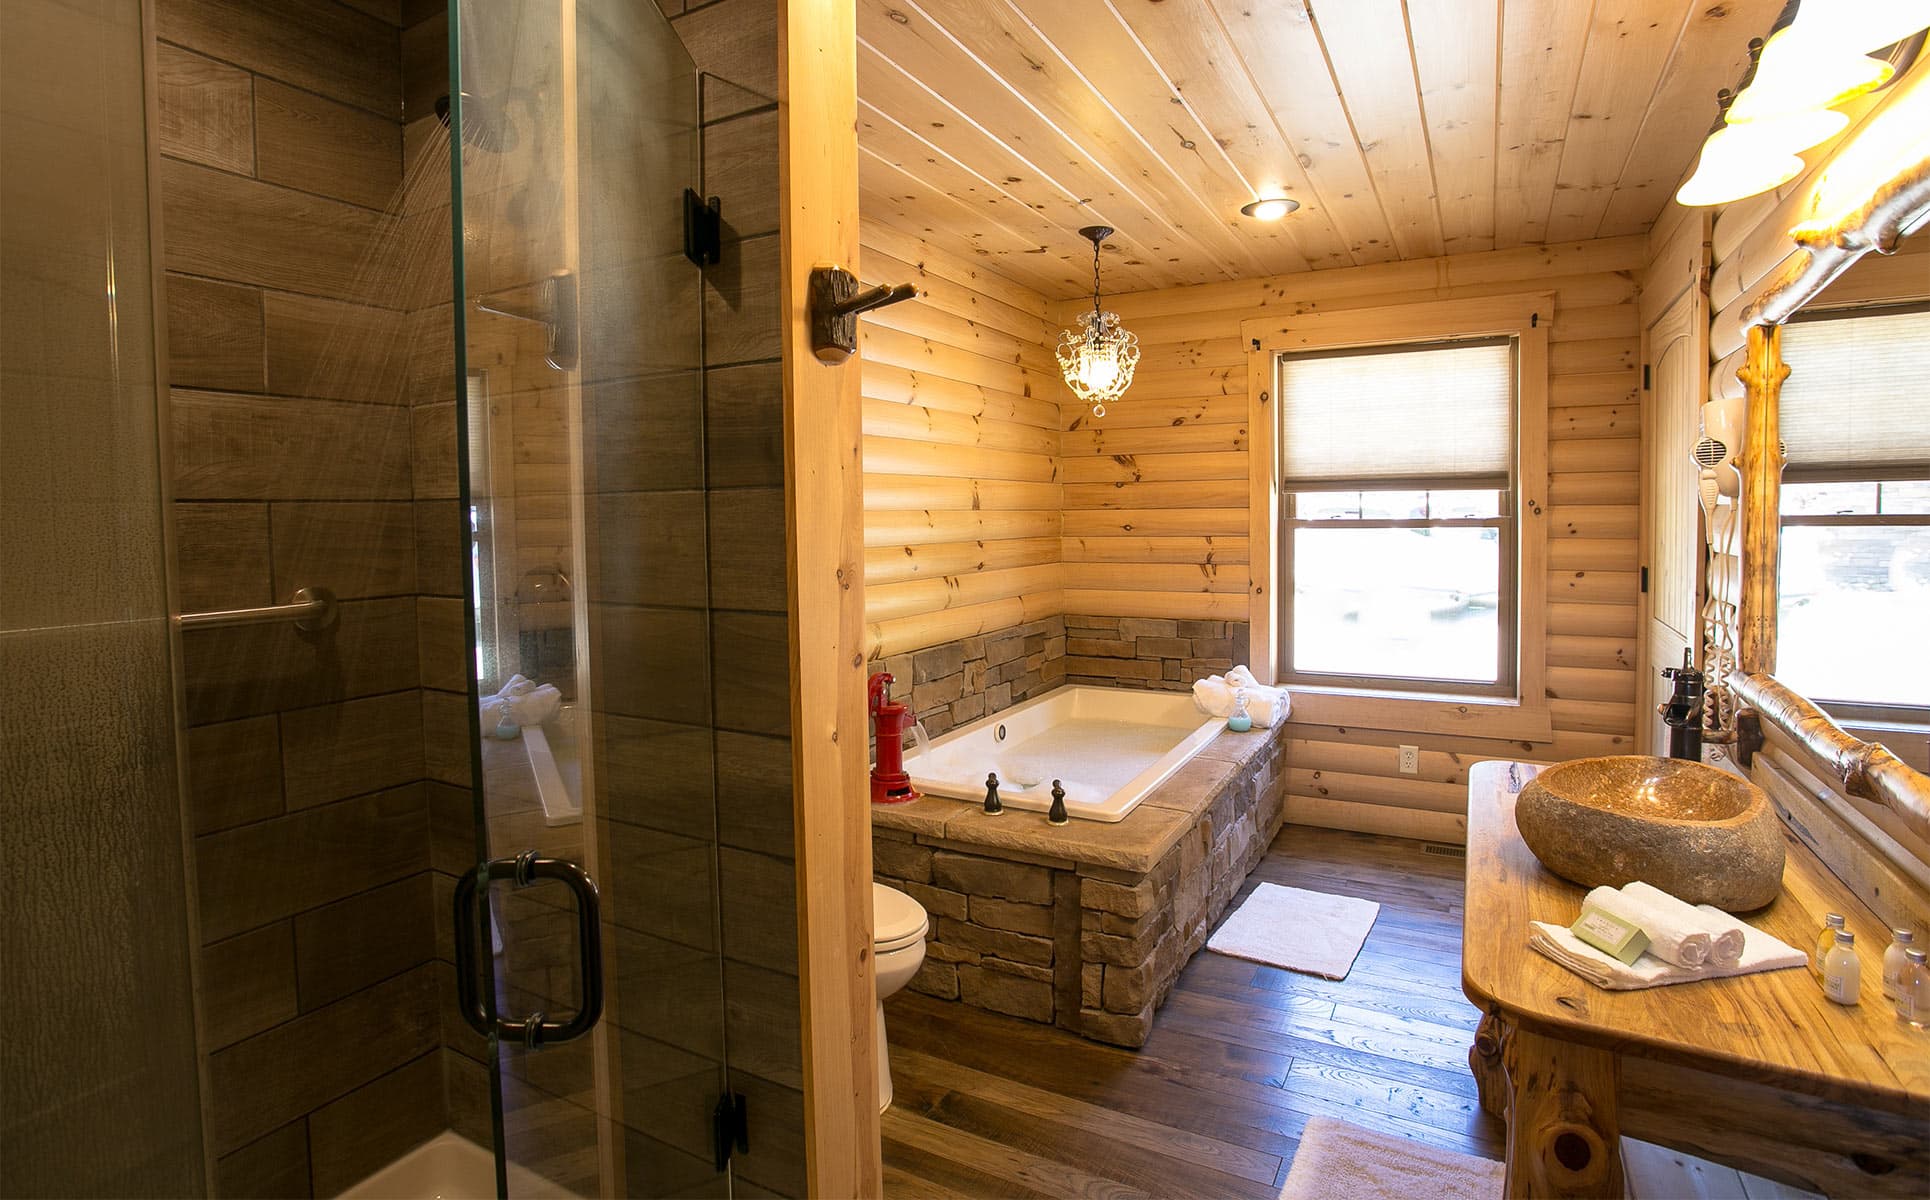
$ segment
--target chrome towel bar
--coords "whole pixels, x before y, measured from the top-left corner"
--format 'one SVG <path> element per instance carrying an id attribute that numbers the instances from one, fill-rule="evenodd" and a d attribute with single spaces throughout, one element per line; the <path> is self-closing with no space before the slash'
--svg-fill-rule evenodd
<path id="1" fill-rule="evenodd" d="M 303 587 L 297 590 L 290 603 L 275 605 L 180 614 L 175 620 L 182 630 L 217 628 L 284 621 L 291 621 L 302 632 L 319 632 L 333 625 L 337 617 L 338 604 L 334 595 L 328 589 Z"/>

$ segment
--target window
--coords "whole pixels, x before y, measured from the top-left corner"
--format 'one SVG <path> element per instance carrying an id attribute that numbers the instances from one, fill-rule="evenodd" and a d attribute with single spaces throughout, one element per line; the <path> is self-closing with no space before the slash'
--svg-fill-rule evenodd
<path id="1" fill-rule="evenodd" d="M 1782 355 L 1791 370 L 1782 390 L 1780 420 L 1788 458 L 1782 496 L 1777 678 L 1842 715 L 1930 718 L 1930 641 L 1922 620 L 1930 608 L 1930 421 L 1922 397 L 1930 381 L 1930 307 L 1819 314 L 1793 322 L 1782 331 Z"/>
<path id="2" fill-rule="evenodd" d="M 1287 354 L 1278 361 L 1280 679 L 1303 684 L 1513 696 L 1515 692 L 1515 522 L 1512 514 L 1518 363 L 1515 338 L 1488 338 Z"/>

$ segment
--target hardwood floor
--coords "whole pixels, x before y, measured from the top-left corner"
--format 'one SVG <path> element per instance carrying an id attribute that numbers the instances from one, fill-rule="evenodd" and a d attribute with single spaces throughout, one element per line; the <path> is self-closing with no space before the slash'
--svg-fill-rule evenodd
<path id="1" fill-rule="evenodd" d="M 1480 1014 L 1459 993 L 1463 859 L 1429 852 L 1418 842 L 1290 826 L 1282 831 L 1239 895 L 1265 881 L 1376 900 L 1383 908 L 1348 979 L 1332 982 L 1201 951 L 1190 963 L 1140 1052 L 1101 1045 L 1049 1027 L 904 992 L 885 1006 L 896 1100 L 882 1121 L 886 1194 L 895 1198 L 1067 1196 L 1094 1197 L 1276 1197 L 1308 1119 L 1320 1115 L 1490 1158 L 1502 1157 L 1501 1126 L 1480 1111 L 1465 1059 Z"/>

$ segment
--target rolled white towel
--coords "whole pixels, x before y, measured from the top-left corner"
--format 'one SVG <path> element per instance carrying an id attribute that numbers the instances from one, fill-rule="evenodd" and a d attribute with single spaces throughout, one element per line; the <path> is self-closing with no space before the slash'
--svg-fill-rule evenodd
<path id="1" fill-rule="evenodd" d="M 494 693 L 497 697 L 506 699 L 527 694 L 537 689 L 537 683 L 518 673 L 513 675 Z"/>
<path id="2" fill-rule="evenodd" d="M 1582 942 L 1563 926 L 1530 921 L 1529 947 L 1606 990 L 1630 990 L 1802 966 L 1808 961 L 1805 953 L 1755 928 L 1738 923 L 1745 945 L 1736 963 L 1692 969 L 1670 964 L 1646 952 L 1629 966 Z"/>
<path id="3" fill-rule="evenodd" d="M 1246 691 L 1249 701 L 1249 710 L 1255 713 L 1255 721 L 1269 726 L 1286 723 L 1291 711 L 1291 698 L 1288 689 L 1261 684 L 1246 666 L 1240 665 L 1231 669 L 1225 677 L 1229 686 Z M 1256 706 L 1271 710 L 1269 720 L 1260 722 Z"/>
<path id="4" fill-rule="evenodd" d="M 1197 706 L 1203 713 L 1223 717 L 1229 717 L 1233 710 L 1233 690 L 1222 676 L 1214 675 L 1198 679 L 1193 686 L 1193 694 Z"/>
<path id="5" fill-rule="evenodd" d="M 1693 928 L 1707 935 L 1710 941 L 1707 959 L 1711 966 L 1728 966 L 1738 962 L 1745 948 L 1744 924 L 1721 910 L 1706 905 L 1693 906 L 1645 882 L 1634 881 L 1620 889 L 1624 897 L 1677 923 L 1682 928 Z"/>
<path id="6" fill-rule="evenodd" d="M 1290 699 L 1284 689 L 1270 688 L 1255 684 L 1250 686 L 1237 683 L 1229 676 L 1209 676 L 1196 681 L 1193 691 L 1196 705 L 1202 712 L 1219 717 L 1230 717 L 1236 709 L 1236 696 L 1245 695 L 1247 710 L 1255 727 L 1269 728 L 1285 722 L 1290 711 Z"/>
<path id="7" fill-rule="evenodd" d="M 554 717 L 561 707 L 561 696 L 559 690 L 551 685 L 543 685 L 526 692 L 506 698 L 504 702 L 508 720 L 521 727 L 539 726 Z"/>
<path id="8" fill-rule="evenodd" d="M 1667 907 L 1646 902 L 1624 890 L 1603 886 L 1590 890 L 1583 903 L 1591 904 L 1640 928 L 1649 938 L 1648 954 L 1679 967 L 1698 970 L 1709 962 L 1712 939 L 1704 927 L 1705 920 L 1691 908 L 1689 920 Z"/>

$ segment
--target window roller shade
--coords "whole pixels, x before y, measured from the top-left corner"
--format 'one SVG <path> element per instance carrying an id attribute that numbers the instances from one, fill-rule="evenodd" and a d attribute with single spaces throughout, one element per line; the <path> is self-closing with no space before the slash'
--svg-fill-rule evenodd
<path id="1" fill-rule="evenodd" d="M 1507 340 L 1285 357 L 1280 364 L 1281 489 L 1315 491 L 1346 485 L 1502 488 L 1508 485 L 1514 394 L 1513 343 Z"/>
<path id="2" fill-rule="evenodd" d="M 1930 310 L 1792 322 L 1783 328 L 1781 347 L 1789 372 L 1780 396 L 1780 425 L 1790 471 L 1799 478 L 1803 472 L 1852 471 L 1874 478 L 1921 475 L 1930 458 Z"/>

